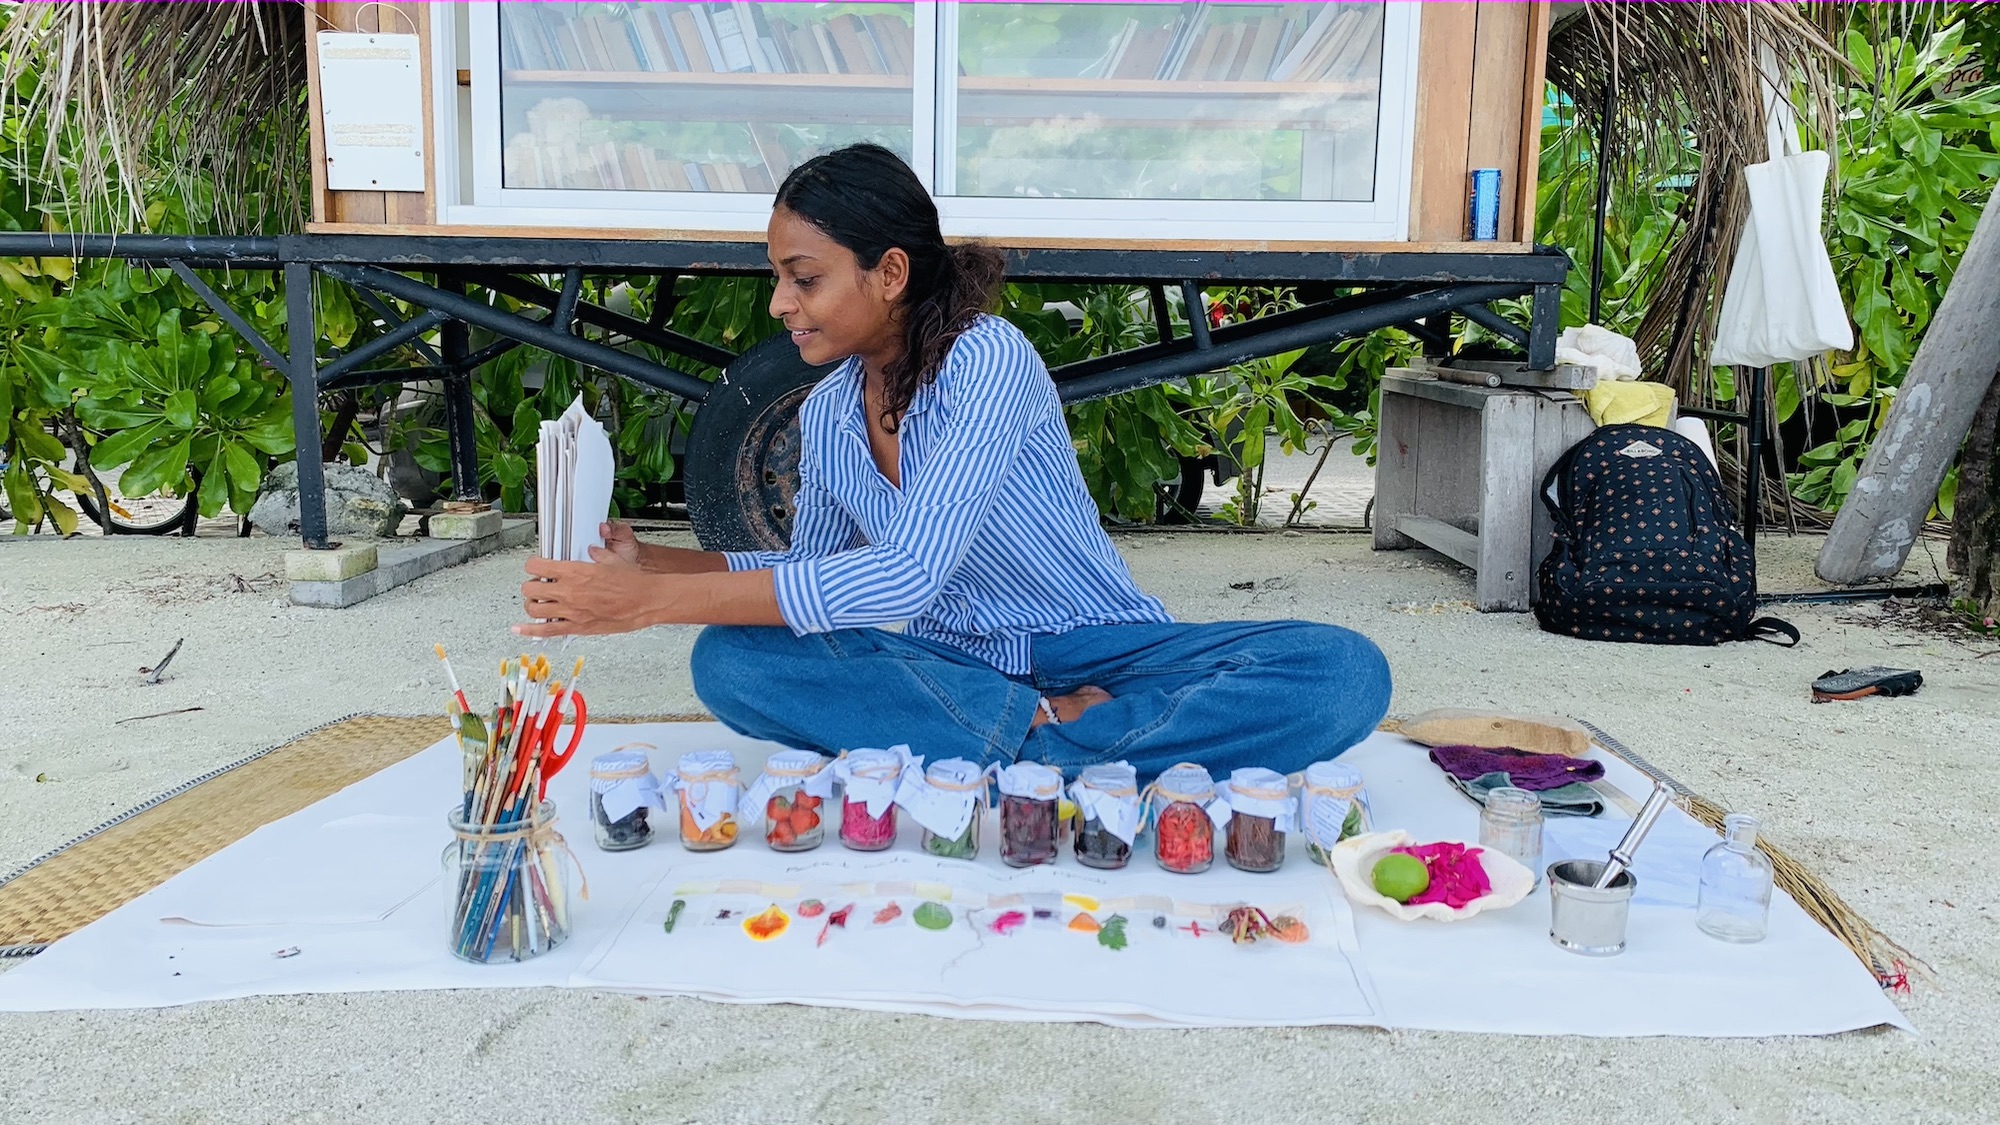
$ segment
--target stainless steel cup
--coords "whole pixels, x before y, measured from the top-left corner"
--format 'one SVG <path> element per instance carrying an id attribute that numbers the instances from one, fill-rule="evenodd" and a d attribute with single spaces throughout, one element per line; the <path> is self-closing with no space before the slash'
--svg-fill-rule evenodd
<path id="1" fill-rule="evenodd" d="M 1571 860 L 1548 865 L 1546 873 L 1551 893 L 1551 941 L 1565 950 L 1588 956 L 1610 956 L 1624 951 L 1630 901 L 1636 888 L 1636 878 L 1629 870 L 1622 872 L 1602 891 L 1592 886 L 1606 867 L 1605 861 Z"/>

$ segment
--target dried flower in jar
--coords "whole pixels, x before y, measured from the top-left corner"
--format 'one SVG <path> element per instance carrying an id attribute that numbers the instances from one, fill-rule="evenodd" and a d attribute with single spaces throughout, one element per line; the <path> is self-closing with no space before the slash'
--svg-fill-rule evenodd
<path id="1" fill-rule="evenodd" d="M 1077 859 L 1086 866 L 1099 869 L 1118 869 L 1128 864 L 1141 817 L 1135 770 L 1128 764 L 1120 762 L 1089 766 L 1069 789 L 1081 820 L 1076 832 L 1074 850 Z"/>
<path id="2" fill-rule="evenodd" d="M 840 833 L 843 844 L 852 850 L 867 851 L 883 850 L 893 845 L 897 832 L 897 815 L 894 800 L 903 771 L 910 761 L 908 747 L 899 747 L 889 750 L 854 750 L 834 762 L 835 775 L 844 785 Z"/>
<path id="3" fill-rule="evenodd" d="M 1215 821 L 1227 816 L 1228 806 L 1219 799 L 1209 773 L 1197 764 L 1181 763 L 1162 773 L 1146 790 L 1146 799 L 1150 808 L 1156 860 L 1166 871 L 1182 874 L 1196 874 L 1207 870 L 1213 862 Z"/>
<path id="4" fill-rule="evenodd" d="M 739 772 L 729 751 L 697 751 L 681 755 L 673 782 L 678 795 L 680 811 L 680 835 L 683 846 L 692 851 L 717 850 L 731 846 L 739 836 L 736 816 L 740 794 Z"/>
<path id="5" fill-rule="evenodd" d="M 1283 864 L 1287 835 L 1293 827 L 1293 802 L 1287 777 L 1268 769 L 1250 767 L 1234 770 L 1225 790 L 1232 812 L 1227 827 L 1226 857 L 1232 866 L 1247 872 L 1271 872 Z"/>
<path id="6" fill-rule="evenodd" d="M 1058 808 L 1062 787 L 1061 773 L 1051 768 L 1037 763 L 1016 763 L 1000 771 L 998 778 L 1001 795 L 1000 817 L 1001 859 L 1010 866 L 1023 867 L 1055 862 L 1058 850 Z"/>

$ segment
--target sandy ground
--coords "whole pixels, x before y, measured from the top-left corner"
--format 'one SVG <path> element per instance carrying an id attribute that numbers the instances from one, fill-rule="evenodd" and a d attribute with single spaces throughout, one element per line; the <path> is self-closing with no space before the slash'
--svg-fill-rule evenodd
<path id="1" fill-rule="evenodd" d="M 1755 643 L 1700 650 L 1588 644 L 1541 634 L 1527 616 L 1472 613 L 1466 575 L 1434 554 L 1372 552 L 1363 534 L 1130 534 L 1117 537 L 1141 582 L 1187 619 L 1297 616 L 1352 626 L 1379 640 L 1395 669 L 1397 712 L 1454 704 L 1555 711 L 1590 719 L 1724 805 L 1765 813 L 1772 834 L 1936 970 L 1907 1005 L 1920 1032 L 1759 1041 L 1533 1039 L 1333 1029 L 1146 1033 L 1090 1026 L 989 1024 L 787 1007 L 743 1007 L 554 990 L 285 997 L 141 1012 L 1 1016 L 0 1121 L 650 1121 L 1684 1121 L 1980 1121 L 1999 1099 L 2000 911 L 1984 873 L 2000 821 L 2000 655 L 1884 625 L 1876 607 L 1787 606 L 1807 641 L 1793 652 Z M 285 540 L 0 541 L 0 857 L 1 872 L 182 780 L 351 712 L 430 713 L 443 698 L 429 644 L 441 640 L 470 665 L 508 651 L 523 551 L 492 556 L 340 612 L 289 607 L 275 578 Z M 593 709 L 609 715 L 695 708 L 685 663 L 694 630 L 577 642 L 590 659 Z M 1928 683 L 1915 698 L 1811 706 L 1806 685 L 1820 671 L 1872 662 L 1921 667 Z M 1807 589 L 1815 540 L 1764 540 L 1766 589 Z M 181 636 L 188 640 L 162 685 L 141 687 L 139 674 Z M 1466 987 L 1504 987 L 1503 967 L 1469 964 Z M 1933 577 L 1923 549 L 1909 578 Z M 129 722 L 118 720 L 189 707 L 199 711 Z"/>

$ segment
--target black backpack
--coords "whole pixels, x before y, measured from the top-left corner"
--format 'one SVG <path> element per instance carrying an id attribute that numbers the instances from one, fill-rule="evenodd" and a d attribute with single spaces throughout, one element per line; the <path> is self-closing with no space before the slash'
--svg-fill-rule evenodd
<path id="1" fill-rule="evenodd" d="M 1723 493 L 1719 475 L 1696 443 L 1668 429 L 1640 425 L 1603 426 L 1570 449 L 1551 468 L 1543 483 L 1542 498 L 1554 520 L 1554 542 L 1539 570 L 1536 616 L 1543 630 L 1587 639 L 1664 644 L 1714 645 L 1726 641 L 1783 636 L 1795 645 L 1799 632 L 1777 618 L 1756 618 L 1755 560 Z"/>

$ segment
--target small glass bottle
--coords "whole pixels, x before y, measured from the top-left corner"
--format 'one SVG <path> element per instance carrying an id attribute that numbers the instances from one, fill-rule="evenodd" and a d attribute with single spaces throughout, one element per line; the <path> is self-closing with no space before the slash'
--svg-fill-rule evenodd
<path id="1" fill-rule="evenodd" d="M 1759 819 L 1748 814 L 1730 814 L 1724 817 L 1724 840 L 1707 851 L 1702 859 L 1696 922 L 1702 931 L 1723 941 L 1746 943 L 1761 941 L 1766 935 L 1774 872 L 1770 860 L 1756 846 Z"/>
<path id="2" fill-rule="evenodd" d="M 682 755 L 677 764 L 675 786 L 679 801 L 679 825 L 681 842 L 687 850 L 701 852 L 723 849 L 735 844 L 738 834 L 736 815 L 741 792 L 739 771 L 729 751 L 696 751 Z"/>
<path id="3" fill-rule="evenodd" d="M 1214 856 L 1214 824 L 1207 807 L 1216 800 L 1215 786 L 1206 769 L 1190 762 L 1170 767 L 1148 788 L 1154 810 L 1151 818 L 1156 860 L 1163 869 L 1173 873 L 1197 874 L 1210 869 Z"/>
<path id="4" fill-rule="evenodd" d="M 1535 793 L 1514 787 L 1499 787 L 1490 791 L 1481 812 L 1479 844 L 1513 858 L 1525 866 L 1534 878 L 1534 885 L 1538 885 L 1542 875 L 1543 830 L 1544 826 L 1541 801 Z"/>
<path id="5" fill-rule="evenodd" d="M 850 849 L 860 851 L 881 851 L 893 846 L 897 833 L 897 811 L 893 799 L 907 756 L 889 750 L 854 750 L 837 764 L 837 770 L 845 782 L 840 830 L 841 842 Z M 871 799 L 877 802 L 881 815 L 872 815 L 868 807 Z"/>
<path id="6" fill-rule="evenodd" d="M 796 749 L 776 752 L 767 759 L 762 776 L 752 790 L 753 799 L 761 803 L 761 811 L 753 809 L 746 812 L 746 818 L 755 812 L 764 818 L 766 844 L 773 850 L 783 852 L 801 852 L 819 847 L 824 840 L 825 795 L 831 794 L 831 777 L 821 778 L 829 763 L 825 757 L 813 751 Z M 809 792 L 810 788 L 824 788 L 824 795 Z"/>
<path id="7" fill-rule="evenodd" d="M 1371 831 L 1371 818 L 1362 775 L 1352 767 L 1332 760 L 1310 764 L 1303 775 L 1301 820 L 1309 858 L 1322 867 L 1330 863 L 1330 850 L 1342 840 Z"/>
<path id="8" fill-rule="evenodd" d="M 645 846 L 654 837 L 648 814 L 654 808 L 664 808 L 659 786 L 651 771 L 650 761 L 645 749 L 622 747 L 592 759 L 589 772 L 591 794 L 590 805 L 595 841 L 600 849 L 608 851 L 630 850 Z"/>
<path id="9" fill-rule="evenodd" d="M 946 837 L 923 826 L 920 838 L 920 848 L 928 854 L 944 858 L 975 860 L 980 846 L 981 828 L 986 802 L 987 773 L 974 763 L 961 759 L 944 759 L 929 764 L 925 772 L 925 784 L 970 807 L 966 825 L 956 836 Z"/>
<path id="10" fill-rule="evenodd" d="M 1261 873 L 1278 870 L 1285 857 L 1286 840 L 1293 818 L 1289 781 L 1285 776 L 1260 766 L 1235 769 L 1227 785 L 1227 794 L 1232 811 L 1227 827 L 1225 857 L 1231 866 L 1246 872 Z"/>
<path id="11" fill-rule="evenodd" d="M 1058 815 L 1063 778 L 1059 771 L 1040 763 L 1020 762 L 1001 770 L 999 776 L 1001 799 L 999 822 L 1001 860 L 1010 866 L 1025 867 L 1056 862 L 1058 850 Z"/>
<path id="12" fill-rule="evenodd" d="M 1132 852 L 1131 838 L 1135 835 L 1139 817 L 1136 772 L 1129 764 L 1121 762 L 1095 765 L 1086 768 L 1071 789 L 1072 799 L 1078 808 L 1079 826 L 1075 834 L 1074 853 L 1080 863 L 1095 869 L 1118 869 L 1127 866 Z M 1117 831 L 1110 822 L 1120 822 Z"/>

